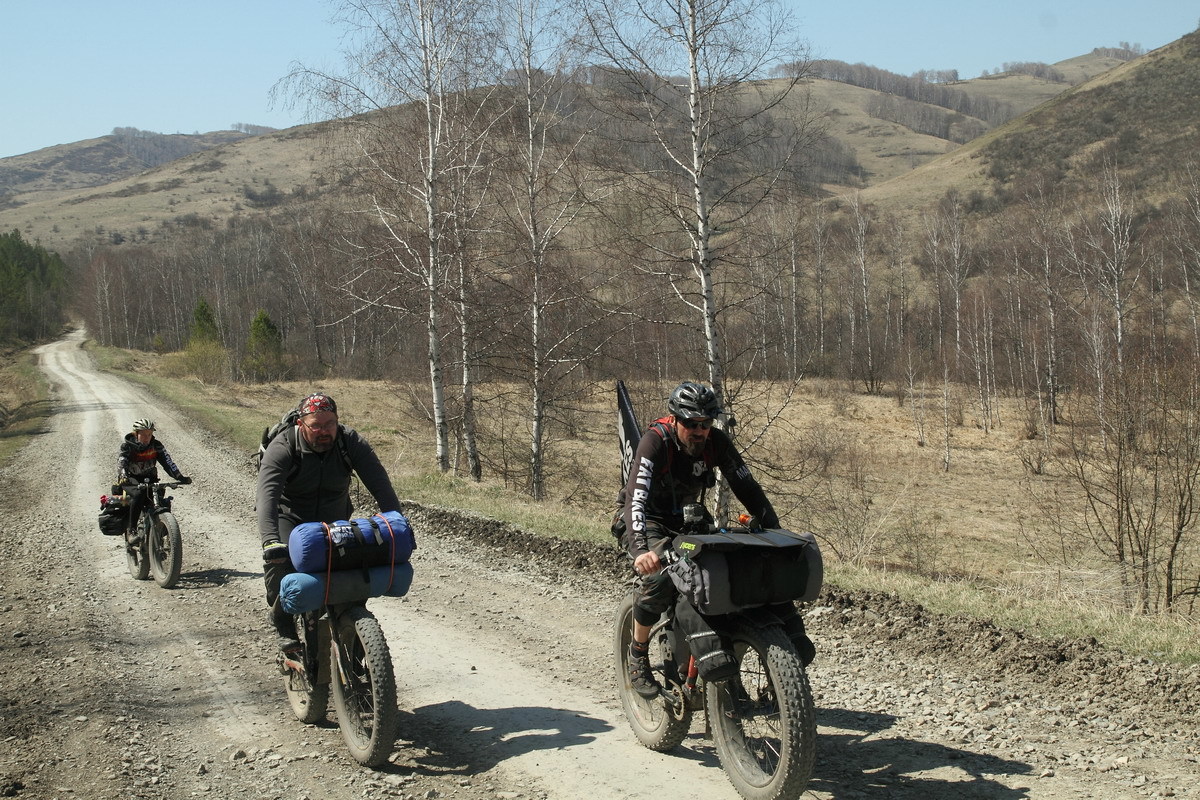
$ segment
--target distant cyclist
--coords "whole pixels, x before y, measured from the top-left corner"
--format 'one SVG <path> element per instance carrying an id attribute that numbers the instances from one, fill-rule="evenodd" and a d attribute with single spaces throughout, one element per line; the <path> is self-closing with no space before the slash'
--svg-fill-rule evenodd
<path id="1" fill-rule="evenodd" d="M 153 421 L 140 417 L 133 422 L 131 432 L 124 437 L 119 450 L 117 480 L 111 493 L 118 495 L 128 486 L 149 482 L 155 483 L 159 481 L 158 466 L 162 466 L 173 479 L 185 484 L 191 484 L 191 478 L 184 475 L 160 440 L 155 437 L 156 427 Z M 141 511 L 142 495 L 134 495 L 134 504 L 130 512 L 130 520 L 138 520 Z"/>
<path id="2" fill-rule="evenodd" d="M 667 402 L 669 415 L 653 422 L 639 440 L 628 479 L 617 500 L 621 516 L 613 525 L 633 562 L 634 570 L 642 577 L 640 594 L 635 602 L 629 664 L 631 685 L 641 696 L 654 697 L 661 689 L 650 667 L 648 652 L 649 632 L 662 613 L 674 604 L 678 591 L 664 571 L 660 555 L 665 545 L 684 528 L 683 506 L 699 502 L 705 489 L 714 486 L 718 469 L 738 499 L 766 528 L 779 527 L 779 518 L 727 433 L 712 426 L 722 411 L 713 390 L 702 384 L 686 381 L 674 389 Z M 805 634 L 804 624 L 792 602 L 769 607 L 781 618 L 804 663 L 811 662 L 815 650 Z"/>

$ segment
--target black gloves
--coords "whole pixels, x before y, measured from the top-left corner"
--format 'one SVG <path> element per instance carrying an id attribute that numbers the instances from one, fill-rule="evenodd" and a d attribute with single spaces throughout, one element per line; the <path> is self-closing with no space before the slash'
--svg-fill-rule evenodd
<path id="1" fill-rule="evenodd" d="M 263 545 L 263 557 L 264 563 L 269 564 L 285 562 L 290 560 L 289 550 L 287 545 L 280 542 L 271 542 Z"/>

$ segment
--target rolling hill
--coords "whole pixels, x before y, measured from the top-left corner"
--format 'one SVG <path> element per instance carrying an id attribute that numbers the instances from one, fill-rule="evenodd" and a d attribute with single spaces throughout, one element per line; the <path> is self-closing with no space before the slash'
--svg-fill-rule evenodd
<path id="1" fill-rule="evenodd" d="M 114 135 L 0 160 L 0 230 L 18 230 L 26 237 L 55 250 L 82 239 L 105 243 L 154 241 L 160 231 L 173 226 L 222 226 L 239 215 L 253 213 L 296 197 L 309 197 L 322 193 L 330 160 L 324 135 L 335 122 L 322 122 L 254 136 L 228 131 L 181 138 L 188 154 L 148 168 Z M 831 194 L 870 188 L 878 202 L 911 203 L 941 195 L 949 184 L 975 187 L 976 155 L 982 142 L 995 136 L 989 133 L 965 146 L 878 115 L 882 92 L 833 80 L 815 79 L 808 82 L 809 100 L 823 119 L 827 133 L 860 167 L 851 182 L 822 185 Z M 1040 107 L 1063 94 L 1085 88 L 1016 74 L 987 76 L 953 84 L 953 89 L 1008 104 L 1016 114 Z M 1124 62 L 1094 53 L 1053 66 L 1076 79 L 1105 74 Z M 934 116 L 952 113 L 930 105 L 927 110 Z M 988 123 L 973 119 L 972 125 L 986 130 Z"/>
<path id="2" fill-rule="evenodd" d="M 953 151 L 907 172 L 873 184 L 862 192 L 863 200 L 900 214 L 930 205 L 952 189 L 964 196 L 986 197 L 993 210 L 1000 210 L 1035 180 L 1045 180 L 1069 193 L 1079 191 L 1108 161 L 1119 169 L 1124 183 L 1154 201 L 1170 190 L 1172 177 L 1194 158 L 1194 144 L 1200 124 L 1200 32 L 1195 32 L 1130 62 L 1120 64 L 1062 92 L 1007 123 Z"/>

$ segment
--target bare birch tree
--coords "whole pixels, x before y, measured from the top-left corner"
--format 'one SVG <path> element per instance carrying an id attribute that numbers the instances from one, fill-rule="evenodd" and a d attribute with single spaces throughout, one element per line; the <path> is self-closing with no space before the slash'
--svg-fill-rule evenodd
<path id="1" fill-rule="evenodd" d="M 597 348 L 605 337 L 584 337 L 584 331 L 602 324 L 592 292 L 600 281 L 596 269 L 578 269 L 563 240 L 588 207 L 589 195 L 599 189 L 586 165 L 590 154 L 585 152 L 594 127 L 577 101 L 572 41 L 576 7 L 565 0 L 509 0 L 502 8 L 504 36 L 500 52 L 512 96 L 504 125 L 500 163 L 504 165 L 497 208 L 500 231 L 516 243 L 504 256 L 505 269 L 512 277 L 507 286 L 517 297 L 513 317 L 523 317 L 524 344 L 514 348 L 529 395 L 528 493 L 537 501 L 544 498 L 548 441 L 548 415 L 567 380 Z"/>
<path id="2" fill-rule="evenodd" d="M 673 294 L 699 314 L 709 382 L 724 403 L 726 359 L 721 339 L 716 274 L 727 258 L 717 240 L 717 231 L 731 236 L 753 210 L 774 191 L 801 142 L 805 124 L 790 118 L 789 101 L 805 73 L 801 68 L 787 78 L 764 81 L 774 64 L 805 63 L 799 45 L 793 39 L 791 15 L 775 0 L 593 0 L 585 16 L 594 52 L 621 76 L 621 97 L 613 97 L 608 109 L 628 125 L 627 130 L 658 150 L 658 157 L 647 156 L 640 166 L 625 175 L 661 217 L 659 226 L 644 242 L 660 261 L 650 268 L 668 283 Z"/>
<path id="3" fill-rule="evenodd" d="M 481 156 L 490 121 L 485 115 L 490 97 L 478 88 L 495 82 L 496 9 L 491 3 L 474 0 L 344 0 L 342 21 L 347 28 L 347 76 L 300 67 L 289 76 L 290 83 L 348 121 L 349 144 L 368 202 L 362 211 L 372 215 L 391 244 L 382 252 L 371 252 L 360 242 L 359 257 L 340 287 L 364 306 L 404 307 L 401 295 L 411 279 L 417 281 L 425 297 L 426 334 L 437 464 L 442 471 L 450 470 L 449 421 L 445 392 L 446 307 L 456 308 L 463 351 L 470 349 L 469 313 L 465 310 L 467 267 L 461 260 L 469 222 L 461 216 L 480 205 L 460 193 L 476 189 L 475 174 L 486 166 Z M 465 440 L 467 452 L 473 453 L 471 356 L 462 353 Z M 379 291 L 376 273 L 381 270 L 397 277 L 390 289 Z M 477 462 L 470 464 L 471 473 L 478 476 Z"/>

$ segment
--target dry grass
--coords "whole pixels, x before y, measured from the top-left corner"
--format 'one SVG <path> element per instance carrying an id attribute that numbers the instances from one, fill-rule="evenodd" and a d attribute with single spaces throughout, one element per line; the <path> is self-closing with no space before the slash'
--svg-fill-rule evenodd
<path id="1" fill-rule="evenodd" d="M 1044 635 L 1094 638 L 1134 653 L 1183 662 L 1200 661 L 1200 643 L 1188 618 L 1135 618 L 1121 611 L 1115 574 L 1095 559 L 1064 567 L 1038 555 L 1054 548 L 1056 535 L 1035 500 L 1032 488 L 1068 490 L 1068 483 L 1052 473 L 1032 478 L 1021 461 L 1021 448 L 1028 443 L 1022 410 L 1012 403 L 1002 406 L 999 423 L 985 433 L 964 392 L 956 401 L 962 423 L 950 429 L 950 471 L 943 470 L 944 431 L 925 425 L 926 446 L 918 445 L 917 404 L 901 404 L 894 398 L 858 395 L 836 382 L 810 381 L 784 418 L 797 446 L 821 449 L 827 474 L 814 469 L 799 482 L 827 488 L 809 493 L 807 505 L 781 508 L 785 526 L 814 530 L 822 538 L 829 580 L 844 588 L 891 592 L 942 613 L 960 613 Z M 552 471 L 551 493 L 570 500 L 535 503 L 497 479 L 477 483 L 435 470 L 429 426 L 419 412 L 423 385 L 345 380 L 259 385 L 204 385 L 192 379 L 165 379 L 157 374 L 161 357 L 97 348 L 101 362 L 141 381 L 250 457 L 262 431 L 307 392 L 320 388 L 336 396 L 345 422 L 368 436 L 391 472 L 401 496 L 423 503 L 469 509 L 542 534 L 600 542 L 610 541 L 606 525 L 620 480 L 609 391 L 597 399 L 573 439 L 558 439 L 559 461 L 570 466 Z M 753 434 L 754 415 L 743 412 L 742 438 Z M 790 487 L 776 485 L 768 492 L 779 500 Z M 636 387 L 634 397 L 654 395 L 654 387 Z M 643 423 L 659 410 L 639 407 Z M 775 401 L 763 390 L 763 404 Z"/>
<path id="2" fill-rule="evenodd" d="M 43 424 L 47 412 L 48 387 L 44 375 L 37 367 L 35 357 L 27 351 L 8 351 L 0 362 L 0 463 L 7 462 Z"/>

